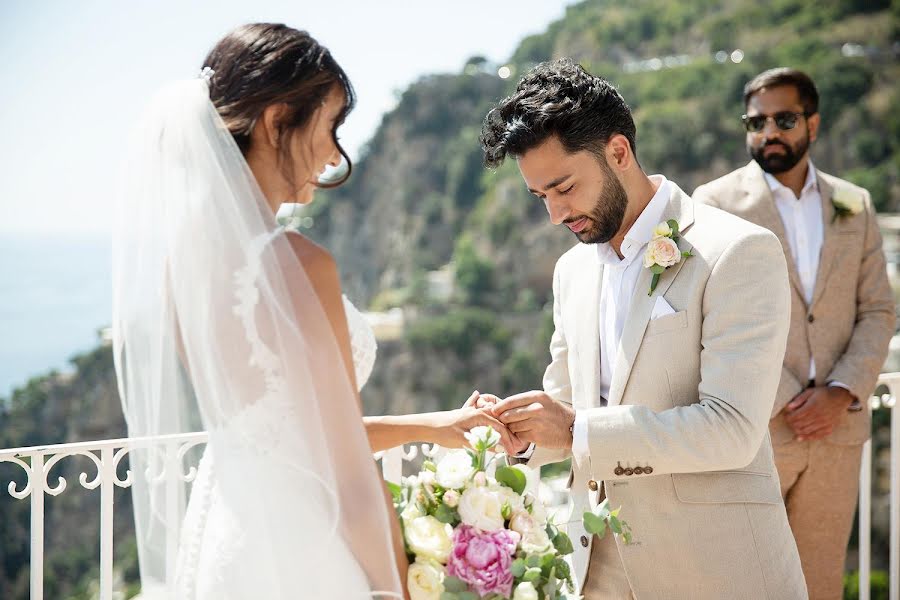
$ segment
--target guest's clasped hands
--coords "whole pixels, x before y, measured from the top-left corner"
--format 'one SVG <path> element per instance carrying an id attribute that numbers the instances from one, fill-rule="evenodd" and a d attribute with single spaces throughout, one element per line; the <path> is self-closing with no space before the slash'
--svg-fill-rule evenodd
<path id="1" fill-rule="evenodd" d="M 570 429 L 575 417 L 574 410 L 568 405 L 555 401 L 542 391 L 531 391 L 518 394 L 503 399 L 491 394 L 482 394 L 476 391 L 468 399 L 463 408 L 476 408 L 486 415 L 490 415 L 497 423 L 493 426 L 501 433 L 501 442 L 508 455 L 514 455 L 525 451 L 531 443 L 546 448 L 571 448 L 572 438 Z"/>

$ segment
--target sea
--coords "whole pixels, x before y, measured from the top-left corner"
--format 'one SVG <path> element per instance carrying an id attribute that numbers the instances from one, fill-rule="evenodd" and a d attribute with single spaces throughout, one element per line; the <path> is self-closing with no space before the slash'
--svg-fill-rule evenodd
<path id="1" fill-rule="evenodd" d="M 99 332 L 111 323 L 111 250 L 109 236 L 97 234 L 29 234 L 0 232 L 0 398 L 10 398 L 13 389 L 26 383 L 30 378 L 48 373 L 52 370 L 70 371 L 70 357 L 94 348 L 100 343 Z"/>

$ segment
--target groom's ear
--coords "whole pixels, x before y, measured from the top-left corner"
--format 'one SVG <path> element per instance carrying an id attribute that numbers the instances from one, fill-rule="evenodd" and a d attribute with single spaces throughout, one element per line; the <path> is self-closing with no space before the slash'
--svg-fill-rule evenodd
<path id="1" fill-rule="evenodd" d="M 621 134 L 615 134 L 607 141 L 605 154 L 610 167 L 619 171 L 625 171 L 630 167 L 633 161 L 633 156 L 630 150 L 630 145 L 627 138 Z"/>

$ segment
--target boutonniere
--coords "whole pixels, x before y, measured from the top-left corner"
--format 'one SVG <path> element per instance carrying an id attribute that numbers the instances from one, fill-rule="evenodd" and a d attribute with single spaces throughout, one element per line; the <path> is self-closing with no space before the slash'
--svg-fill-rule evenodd
<path id="1" fill-rule="evenodd" d="M 835 190 L 831 199 L 835 212 L 832 220 L 832 224 L 839 218 L 851 217 L 860 213 L 864 210 L 864 204 L 862 195 L 848 188 L 841 187 Z"/>
<path id="2" fill-rule="evenodd" d="M 680 251 L 677 245 L 679 237 L 679 224 L 674 218 L 655 226 L 653 236 L 645 252 L 643 261 L 644 267 L 650 269 L 653 275 L 648 293 L 649 297 L 657 287 L 661 274 L 668 268 L 680 262 L 684 258 L 692 257 L 691 251 Z"/>

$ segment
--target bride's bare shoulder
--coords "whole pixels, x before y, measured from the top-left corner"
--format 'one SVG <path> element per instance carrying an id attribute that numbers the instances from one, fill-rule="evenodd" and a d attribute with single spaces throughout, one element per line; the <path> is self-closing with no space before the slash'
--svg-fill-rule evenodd
<path id="1" fill-rule="evenodd" d="M 337 264 L 334 258 L 330 252 L 307 237 L 295 232 L 287 231 L 286 236 L 293 251 L 308 277 L 315 287 L 319 289 L 321 295 L 331 296 L 335 292 L 340 293 L 340 287 Z"/>

